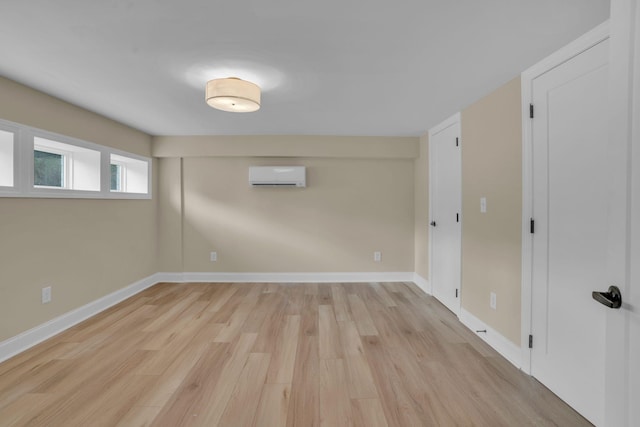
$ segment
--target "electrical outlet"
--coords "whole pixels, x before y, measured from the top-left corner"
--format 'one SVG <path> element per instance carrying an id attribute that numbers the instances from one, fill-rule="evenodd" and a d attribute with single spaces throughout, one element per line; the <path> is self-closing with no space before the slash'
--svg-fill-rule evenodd
<path id="1" fill-rule="evenodd" d="M 52 291 L 51 286 L 47 286 L 47 287 L 42 288 L 42 292 L 41 296 L 42 300 L 42 304 L 50 303 L 51 301 L 52 295 Z"/>
<path id="2" fill-rule="evenodd" d="M 216 262 L 217 260 L 217 252 L 211 252 L 210 255 L 210 261 L 212 262 Z"/>
<path id="3" fill-rule="evenodd" d="M 490 295 L 490 305 L 491 309 L 496 310 L 497 302 L 497 297 L 495 292 L 491 292 Z"/>
<path id="4" fill-rule="evenodd" d="M 481 213 L 486 213 L 487 211 L 487 202 L 486 197 L 481 197 L 480 202 L 480 209 Z"/>
<path id="5" fill-rule="evenodd" d="M 374 254 L 374 262 L 381 262 L 381 252 L 379 251 L 375 251 Z"/>

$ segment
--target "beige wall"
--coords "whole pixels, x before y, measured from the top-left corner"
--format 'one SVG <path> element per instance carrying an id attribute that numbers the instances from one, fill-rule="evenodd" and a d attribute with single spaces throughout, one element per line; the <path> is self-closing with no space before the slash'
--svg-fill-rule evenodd
<path id="1" fill-rule="evenodd" d="M 516 344 L 520 344 L 521 290 L 521 234 L 522 168 L 521 139 L 522 135 L 520 81 L 519 77 L 462 111 L 462 164 L 463 222 L 462 245 L 462 307 L 467 310 Z M 490 292 L 497 293 L 497 310 L 490 309 Z M 487 213 L 480 213 L 480 197 L 487 197 Z"/>
<path id="2" fill-rule="evenodd" d="M 183 242 L 182 237 L 182 158 L 162 158 L 157 160 L 158 189 L 157 193 L 158 205 L 158 269 L 163 272 L 183 272 L 182 251 Z"/>
<path id="3" fill-rule="evenodd" d="M 4 340 L 148 276 L 156 271 L 156 200 L 29 199 L 0 198 L 0 341 Z M 0 77 L 0 118 L 28 125 L 143 155 L 150 155 L 150 136 Z M 41 288 L 46 285 L 52 285 L 52 303 L 41 305 Z"/>
<path id="4" fill-rule="evenodd" d="M 374 142 L 370 150 L 361 151 L 364 158 L 345 157 L 365 140 L 361 139 L 336 138 L 342 144 L 338 150 L 333 149 L 335 137 L 294 137 L 306 144 L 299 157 L 244 156 L 247 149 L 243 143 L 253 143 L 258 137 L 237 137 L 232 151 L 226 151 L 227 157 L 186 157 L 182 159 L 182 172 L 178 167 L 180 159 L 161 159 L 160 217 L 179 218 L 180 187 L 174 184 L 183 176 L 183 254 L 175 251 L 180 231 L 174 227 L 161 227 L 160 242 L 173 242 L 160 269 L 171 271 L 184 258 L 183 270 L 190 272 L 359 272 L 414 271 L 414 207 L 413 203 L 414 161 L 418 138 L 398 138 L 376 139 L 382 142 L 377 151 Z M 302 165 L 307 167 L 307 188 L 253 188 L 248 185 L 248 168 L 253 165 Z M 259 153 L 275 153 L 282 148 L 282 138 L 264 137 Z M 382 263 L 373 262 L 373 251 L 382 251 Z M 208 256 L 212 250 L 218 252 L 218 261 L 211 263 Z M 170 150 L 180 150 L 180 138 L 171 138 L 178 145 Z M 172 174 L 174 178 L 165 177 L 165 171 Z M 188 153 L 197 156 L 198 150 Z"/>
<path id="5" fill-rule="evenodd" d="M 415 237 L 414 247 L 415 255 L 415 272 L 425 280 L 429 279 L 428 243 L 429 235 L 429 228 L 428 224 L 429 212 L 428 177 L 429 179 L 428 160 L 428 134 L 426 134 L 419 139 L 419 156 L 415 161 L 414 203 L 415 209 L 414 215 Z"/>

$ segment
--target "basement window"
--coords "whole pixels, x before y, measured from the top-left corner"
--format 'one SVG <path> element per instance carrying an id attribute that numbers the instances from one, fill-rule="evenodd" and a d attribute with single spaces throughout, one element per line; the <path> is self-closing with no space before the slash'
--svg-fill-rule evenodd
<path id="1" fill-rule="evenodd" d="M 43 189 L 56 189 L 90 191 L 100 191 L 100 155 L 99 151 L 36 136 L 34 140 L 33 160 L 34 176 L 34 188 Z"/>
<path id="2" fill-rule="evenodd" d="M 81 198 L 104 199 L 152 199 L 152 162 L 151 158 L 123 151 L 110 147 L 0 119 L 0 197 L 39 198 Z"/>
<path id="3" fill-rule="evenodd" d="M 0 130 L 0 187 L 14 187 L 14 155 L 15 133 L 4 130 Z"/>
<path id="4" fill-rule="evenodd" d="M 149 161 L 116 154 L 110 154 L 110 191 L 115 192 L 139 194 L 147 194 L 149 191 L 148 185 L 149 181 Z"/>

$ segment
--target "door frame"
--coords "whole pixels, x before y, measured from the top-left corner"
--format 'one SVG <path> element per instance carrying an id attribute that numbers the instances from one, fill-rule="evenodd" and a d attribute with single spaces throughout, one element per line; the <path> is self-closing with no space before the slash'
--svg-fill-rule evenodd
<path id="1" fill-rule="evenodd" d="M 526 70 L 521 75 L 522 129 L 522 179 L 523 183 L 522 206 L 522 272 L 521 295 L 521 345 L 522 355 L 521 370 L 531 376 L 531 350 L 529 346 L 529 337 L 532 325 L 532 279 L 533 239 L 530 230 L 530 221 L 533 216 L 533 208 L 532 141 L 533 137 L 530 113 L 530 105 L 532 101 L 532 86 L 535 79 L 540 76 L 609 38 L 609 21 L 606 21 L 587 33 Z"/>
<path id="2" fill-rule="evenodd" d="M 432 172 L 433 170 L 432 140 L 433 136 L 451 126 L 457 126 L 457 132 L 459 136 L 460 169 L 461 177 L 460 181 L 461 185 L 460 192 L 460 206 L 462 207 L 462 150 L 463 144 L 461 132 L 461 113 L 457 112 L 437 125 L 428 130 L 428 146 L 429 190 L 428 200 L 429 206 L 429 212 L 428 225 L 433 221 L 433 196 L 434 192 L 433 183 L 434 181 Z M 459 274 L 460 280 L 458 286 L 459 292 L 457 305 L 454 314 L 458 317 L 460 317 L 462 295 L 462 227 L 463 222 L 462 215 L 462 208 L 460 210 L 460 225 L 461 229 L 459 243 L 460 250 L 458 255 L 460 260 L 459 267 Z M 429 286 L 432 296 L 434 293 L 432 272 L 433 260 L 433 236 L 430 224 L 429 226 L 428 241 L 428 274 Z"/>
<path id="3" fill-rule="evenodd" d="M 607 279 L 621 289 L 623 303 L 620 310 L 608 310 L 606 320 L 605 425 L 630 426 L 637 421 L 640 411 L 636 403 L 640 395 L 640 370 L 637 366 L 637 359 L 640 354 L 640 338 L 637 331 L 640 326 L 639 269 L 634 261 L 640 255 L 640 220 L 637 216 L 640 212 L 640 116 L 640 46 L 640 2 L 636 0 L 611 0 L 611 39 L 610 112 L 609 155 L 610 167 L 615 166 L 611 173 L 610 186 L 611 196 L 609 202 L 611 209 L 609 227 L 614 237 L 608 246 Z"/>

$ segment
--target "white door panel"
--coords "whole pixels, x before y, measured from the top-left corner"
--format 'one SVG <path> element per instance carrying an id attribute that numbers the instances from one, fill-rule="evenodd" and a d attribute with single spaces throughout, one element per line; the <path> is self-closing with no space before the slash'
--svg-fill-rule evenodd
<path id="1" fill-rule="evenodd" d="M 429 138 L 430 152 L 430 183 L 431 193 L 430 202 L 431 222 L 431 282 L 433 295 L 457 315 L 460 309 L 461 233 L 461 185 L 460 124 L 459 117 L 451 121 L 430 134 Z"/>
<path id="2" fill-rule="evenodd" d="M 602 288 L 606 282 L 606 262 L 608 234 L 607 177 L 606 164 L 608 129 L 608 39 L 533 80 L 532 91 L 535 114 L 532 125 L 533 191 L 533 217 L 535 221 L 532 254 L 532 312 L 531 327 L 534 343 L 531 355 L 531 373 L 592 422 L 600 426 L 604 419 L 605 310 L 591 299 L 591 291 Z"/>

